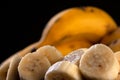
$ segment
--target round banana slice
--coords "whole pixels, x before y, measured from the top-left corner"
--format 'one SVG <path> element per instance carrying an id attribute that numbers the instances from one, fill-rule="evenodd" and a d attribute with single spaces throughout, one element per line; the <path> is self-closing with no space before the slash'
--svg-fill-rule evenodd
<path id="1" fill-rule="evenodd" d="M 63 59 L 63 61 L 70 61 L 72 63 L 77 64 L 75 65 L 79 66 L 79 61 L 81 58 L 81 57 L 87 49 L 88 48 L 82 48 L 75 50 L 69 53 L 68 52 L 68 56 L 67 54 Z"/>
<path id="2" fill-rule="evenodd" d="M 120 66 L 119 67 L 119 63 L 118 61 L 114 55 L 113 51 L 107 46 L 103 44 L 96 44 L 92 46 L 83 54 L 83 56 L 81 58 L 79 68 L 84 77 L 88 78 L 86 79 L 99 80 L 115 80 L 117 78 Z"/>
<path id="3" fill-rule="evenodd" d="M 18 66 L 21 59 L 21 57 L 17 55 L 15 55 L 11 61 L 10 64 L 7 74 L 6 80 L 19 80 L 18 70 Z"/>
<path id="4" fill-rule="evenodd" d="M 41 56 L 40 54 L 33 52 L 34 53 L 29 53 L 24 56 L 21 60 L 18 67 L 19 77 L 20 75 L 20 80 L 39 80 L 43 79 L 46 72 L 51 65 L 49 61 L 45 56 Z"/>
<path id="5" fill-rule="evenodd" d="M 60 61 L 58 62 L 57 62 L 50 67 L 47 71 L 45 75 L 45 80 L 82 80 L 78 66 L 68 61 Z"/>
<path id="6" fill-rule="evenodd" d="M 46 46 L 43 46 L 37 49 L 36 52 L 40 54 L 42 56 L 46 56 L 50 62 L 52 64 L 63 59 L 63 56 L 59 50 L 57 50 L 54 46 L 48 45 L 44 45 Z"/>

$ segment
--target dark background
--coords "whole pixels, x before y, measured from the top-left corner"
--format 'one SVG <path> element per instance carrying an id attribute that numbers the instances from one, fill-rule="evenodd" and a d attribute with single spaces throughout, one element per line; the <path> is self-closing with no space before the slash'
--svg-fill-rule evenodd
<path id="1" fill-rule="evenodd" d="M 23 1 L 17 1 L 19 2 L 14 1 L 8 2 L 8 8 L 1 8 L 0 13 L 1 13 L 0 18 L 0 62 L 1 62 L 11 55 L 20 50 L 24 48 L 32 43 L 37 41 L 40 39 L 42 31 L 44 28 L 44 27 L 51 17 L 62 10 L 67 8 L 79 6 L 95 6 L 100 8 L 104 10 L 110 14 L 114 19 L 117 23 L 119 26 L 120 24 L 120 7 L 117 1 L 113 0 L 109 1 L 103 0 L 48 0 L 50 1 L 44 0 L 45 1 L 41 0 L 42 1 L 31 1 L 27 2 Z"/>

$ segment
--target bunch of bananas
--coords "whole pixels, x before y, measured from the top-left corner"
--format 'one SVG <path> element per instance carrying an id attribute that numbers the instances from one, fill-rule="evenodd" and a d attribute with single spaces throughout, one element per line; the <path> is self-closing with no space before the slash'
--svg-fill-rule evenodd
<path id="1" fill-rule="evenodd" d="M 43 79 L 43 75 L 45 75 L 45 74 L 47 69 L 56 62 L 55 66 L 58 66 L 58 72 L 61 70 L 65 70 L 60 68 L 65 64 L 67 68 L 68 68 L 68 73 L 67 70 L 65 74 L 66 79 L 73 80 L 81 80 L 80 76 L 76 76 L 81 74 L 78 72 L 78 60 L 80 60 L 80 56 L 79 58 L 75 57 L 75 59 L 71 61 L 65 61 L 72 58 L 76 55 L 82 55 L 82 54 L 87 51 L 85 50 L 96 44 L 100 43 L 104 44 L 114 51 L 114 53 L 120 51 L 120 37 L 119 32 L 120 34 L 120 29 L 115 21 L 108 13 L 101 9 L 97 7 L 91 6 L 86 6 L 84 7 L 75 7 L 63 10 L 58 13 L 51 18 L 46 25 L 43 31 L 42 36 L 39 41 L 36 42 L 24 48 L 24 49 L 17 52 L 11 56 L 2 63 L 0 67 L 0 80 L 16 80 L 18 79 L 13 79 L 10 77 L 14 74 L 12 73 L 18 73 L 11 70 L 17 69 L 14 71 L 19 71 L 19 75 L 21 76 L 21 80 L 25 77 L 25 80 L 38 80 Z M 108 74 L 107 72 L 106 76 L 99 76 L 95 77 L 94 75 L 88 75 L 87 69 L 83 65 L 87 65 L 81 61 L 82 64 L 80 67 L 81 70 L 85 76 L 103 80 L 106 79 L 110 79 L 108 80 L 115 78 L 118 70 L 118 68 L 116 68 L 115 76 L 111 78 L 107 78 L 112 75 Z M 77 71 L 75 75 L 67 74 L 71 72 L 69 72 L 69 67 L 68 67 L 67 66 L 69 66 L 73 67 L 74 71 L 72 72 Z M 73 54 L 69 57 L 68 55 L 74 50 L 78 50 L 75 52 L 80 52 L 80 54 Z M 50 45 L 55 47 L 51 49 L 51 48 L 52 47 L 48 46 L 44 48 L 42 47 L 48 45 Z M 34 67 L 29 68 L 29 66 L 33 66 L 38 65 L 35 69 L 32 68 Z M 43 69 L 41 68 L 42 66 L 38 66 L 40 65 L 38 64 L 43 64 L 43 67 L 47 66 Z M 16 68 L 11 67 L 11 65 L 18 66 L 18 69 Z M 48 77 L 44 78 L 47 80 L 56 80 L 56 78 L 54 79 L 48 79 Z M 26 73 L 28 69 L 32 71 L 33 70 L 32 74 L 31 72 Z M 58 62 L 63 58 L 64 58 L 64 62 Z M 109 71 L 114 73 L 113 68 Z M 30 64 L 29 63 L 30 58 L 31 60 L 30 62 L 36 64 Z M 51 70 L 50 72 L 49 69 L 47 73 L 51 73 Z M 42 56 L 44 56 L 44 55 L 48 56 L 47 58 Z M 35 62 L 31 59 L 37 60 Z M 60 71 L 60 75 L 65 75 L 61 73 Z M 74 77 L 69 78 L 70 75 Z M 107 55 L 103 57 L 107 58 Z M 24 64 L 28 64 L 30 65 L 28 66 Z M 38 56 L 38 53 L 42 53 L 40 54 Z M 15 64 L 10 64 L 12 63 L 17 63 Z M 57 74 L 55 73 L 57 72 L 53 73 L 51 74 Z M 31 53 L 35 53 L 36 54 L 31 54 Z M 47 76 L 52 76 L 50 75 L 46 75 Z M 52 67 L 50 70 L 53 69 Z M 57 54 L 57 55 L 54 54 L 58 53 Z M 92 55 L 92 54 L 93 53 L 89 54 Z M 63 78 L 59 79 L 62 80 L 62 79 Z M 99 51 L 102 49 L 98 50 Z M 109 53 L 108 56 L 109 58 Z M 88 58 L 90 61 L 89 57 Z M 100 67 L 102 66 L 101 64 Z M 85 71 L 83 70 L 86 69 Z M 39 76 L 42 75 L 41 77 Z"/>

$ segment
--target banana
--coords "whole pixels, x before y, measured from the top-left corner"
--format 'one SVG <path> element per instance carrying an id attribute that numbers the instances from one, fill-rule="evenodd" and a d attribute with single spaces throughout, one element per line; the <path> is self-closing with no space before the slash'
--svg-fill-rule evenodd
<path id="1" fill-rule="evenodd" d="M 42 56 L 35 52 L 31 53 L 26 54 L 24 57 L 23 56 L 18 66 L 18 71 L 20 78 L 20 80 L 39 80 L 43 79 L 46 72 L 51 65 L 48 59 L 44 56 Z"/>
<path id="2" fill-rule="evenodd" d="M 54 43 L 58 41 L 63 39 L 63 38 L 76 36 L 76 35 L 80 36 L 85 39 L 91 41 L 89 42 L 94 42 L 94 43 L 98 41 L 104 36 L 109 33 L 113 31 L 117 28 L 117 23 L 115 21 L 108 13 L 101 9 L 93 6 L 86 6 L 84 7 L 75 7 L 69 8 L 59 12 L 50 19 L 46 25 L 44 30 L 43 31 L 41 40 L 40 40 L 41 42 L 40 46 L 42 45 Z"/>
<path id="3" fill-rule="evenodd" d="M 120 32 L 120 27 L 119 27 L 112 32 L 110 33 L 112 34 L 109 34 L 103 37 L 103 40 L 102 38 L 101 43 L 108 45 L 109 45 L 114 41 L 120 38 L 120 34 L 119 36 Z"/>
<path id="4" fill-rule="evenodd" d="M 6 80 L 19 80 L 18 69 L 17 68 L 21 59 L 21 57 L 17 55 L 15 55 L 13 59 L 10 61 L 10 65 L 8 70 Z"/>
<path id="5" fill-rule="evenodd" d="M 119 51 L 120 51 L 120 38 L 118 39 L 117 39 L 113 41 L 108 45 L 114 52 Z M 118 35 L 119 35 L 119 34 L 118 33 Z"/>
<path id="6" fill-rule="evenodd" d="M 49 63 L 53 64 L 58 61 L 63 59 L 63 57 L 62 53 L 53 46 L 49 45 L 44 45 L 46 46 L 43 46 L 37 49 L 36 52 L 40 54 L 42 56 L 48 57 L 46 58 L 51 62 Z"/>
<path id="7" fill-rule="evenodd" d="M 92 46 L 83 54 L 83 56 L 81 58 L 79 68 L 81 72 L 86 79 L 99 80 L 115 80 L 117 78 L 118 74 L 120 68 L 119 63 L 115 56 L 114 55 L 113 51 L 107 46 L 103 44 L 96 44 Z"/>
<path id="8" fill-rule="evenodd" d="M 82 55 L 84 54 L 87 49 L 88 48 L 82 48 L 75 50 L 69 53 L 67 54 L 69 55 L 64 56 L 63 61 L 70 61 L 72 63 L 77 64 L 75 65 L 79 66 L 79 60 L 80 60 Z"/>
<path id="9" fill-rule="evenodd" d="M 46 73 L 44 78 L 46 79 L 44 80 L 82 80 L 78 66 L 68 61 L 59 61 L 57 62 L 50 67 L 49 68 Z"/>

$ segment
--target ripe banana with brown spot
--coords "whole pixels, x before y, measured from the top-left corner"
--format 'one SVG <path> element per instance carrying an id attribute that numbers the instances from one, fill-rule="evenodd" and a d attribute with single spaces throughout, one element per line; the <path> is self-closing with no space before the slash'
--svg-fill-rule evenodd
<path id="1" fill-rule="evenodd" d="M 41 46 L 42 45 L 54 43 L 61 40 L 67 36 L 70 37 L 77 36 L 75 35 L 82 37 L 82 38 L 90 41 L 91 42 L 95 42 L 99 41 L 102 37 L 109 33 L 113 31 L 117 28 L 117 23 L 115 21 L 108 13 L 101 9 L 97 7 L 91 6 L 86 6 L 82 7 L 75 7 L 69 8 L 59 12 L 50 19 L 46 25 L 44 30 L 43 31 L 42 37 L 40 41 L 43 42 L 39 45 Z"/>
<path id="2" fill-rule="evenodd" d="M 50 67 L 47 71 L 45 75 L 45 80 L 82 80 L 80 72 L 78 66 L 68 61 L 61 61 L 57 62 Z"/>
<path id="3" fill-rule="evenodd" d="M 115 80 L 117 78 L 118 74 L 120 68 L 119 63 L 115 56 L 114 55 L 113 51 L 107 46 L 103 44 L 96 44 L 92 46 L 83 54 L 83 56 L 81 58 L 79 68 L 84 77 L 89 80 L 89 79 L 96 80 Z"/>
<path id="4" fill-rule="evenodd" d="M 22 58 L 19 64 L 18 69 L 19 74 L 20 78 L 20 80 L 39 80 L 43 79 L 46 72 L 51 65 L 48 59 L 44 56 L 42 56 L 37 53 L 33 52 L 34 53 L 29 53 L 27 54 L 23 57 Z"/>

